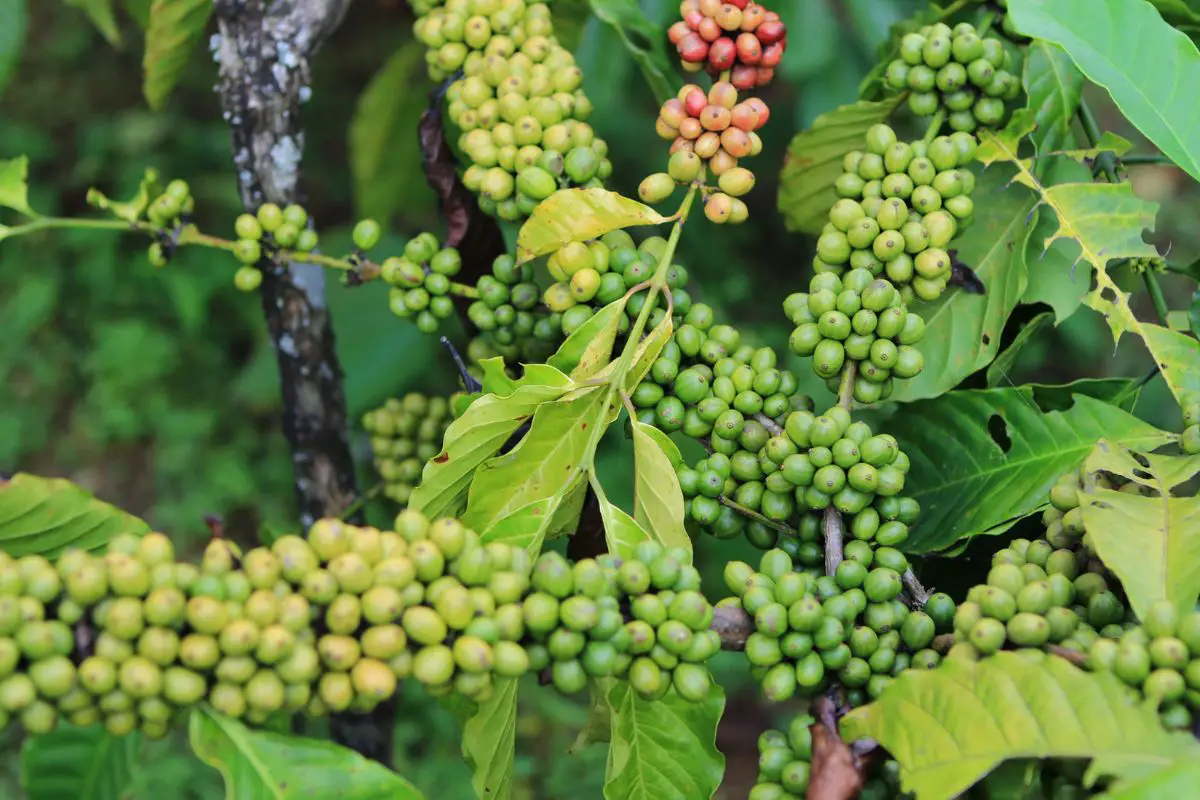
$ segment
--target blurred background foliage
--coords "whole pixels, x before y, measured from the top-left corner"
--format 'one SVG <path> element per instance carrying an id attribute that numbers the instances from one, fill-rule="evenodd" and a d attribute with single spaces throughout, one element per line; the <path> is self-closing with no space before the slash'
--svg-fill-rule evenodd
<path id="1" fill-rule="evenodd" d="M 0 469 L 68 477 L 169 532 L 183 551 L 197 553 L 207 535 L 203 514 L 221 513 L 235 537 L 250 542 L 261 528 L 289 529 L 294 517 L 288 453 L 280 431 L 278 381 L 258 302 L 232 287 L 233 262 L 220 254 L 186 250 L 161 272 L 147 265 L 143 241 L 101 231 L 45 232 L 4 243 L 0 262 Z M 0 82 L 8 54 L 17 57 L 0 94 L 0 158 L 30 155 L 33 207 L 58 215 L 87 214 L 84 197 L 90 185 L 116 196 L 132 194 L 146 166 L 192 182 L 202 230 L 228 231 L 239 209 L 226 129 L 212 88 L 216 71 L 200 47 L 164 113 L 147 111 L 140 90 L 141 37 L 133 16 L 119 15 L 120 47 L 112 48 L 80 8 L 90 4 L 0 0 Z M 363 215 L 386 221 L 391 247 L 422 230 L 440 231 L 436 205 L 421 173 L 414 124 L 428 101 L 421 46 L 411 36 L 412 11 L 400 0 L 358 0 L 313 65 L 313 95 L 305 110 L 307 199 L 330 253 L 345 250 L 350 224 Z M 916 0 L 806 0 L 777 6 L 792 32 L 785 62 L 765 98 L 772 108 L 748 223 L 740 227 L 691 226 L 680 250 L 696 296 L 739 325 L 751 341 L 784 349 L 789 327 L 778 306 L 784 294 L 803 286 L 813 243 L 786 231 L 775 209 L 778 171 L 791 136 L 824 112 L 851 100 L 892 25 L 924 5 Z M 331 276 L 329 294 L 352 418 L 408 390 L 442 394 L 455 388 L 455 375 L 445 350 L 388 312 L 383 286 L 344 288 Z M 642 176 L 662 168 L 666 149 L 653 132 L 655 100 L 615 29 L 596 20 L 580 0 L 554 0 L 560 35 L 576 50 L 596 112 L 591 122 L 610 144 L 615 188 L 631 194 Z M 586 705 L 550 692 L 526 692 L 518 748 L 523 798 L 600 797 L 605 748 L 584 748 L 565 756 L 587 719 Z M 1104 322 L 1084 309 L 1056 328 L 1046 326 L 1018 356 L 1008 379 L 1062 383 L 1082 376 L 1139 375 L 1148 363 L 1130 336 L 1115 354 Z M 457 726 L 436 702 L 413 690 L 405 699 L 396 732 L 396 768 L 438 800 L 471 798 L 469 772 L 459 758 Z M 756 771 L 754 741 L 773 713 L 756 703 L 743 668 L 718 658 L 715 669 L 731 697 L 718 742 L 730 761 L 725 798 L 743 797 Z M 1200 231 L 1194 224 L 1198 188 L 1172 167 L 1135 167 L 1132 177 L 1138 194 L 1164 204 L 1153 242 L 1186 262 L 1200 249 Z M 147 746 L 134 797 L 210 798 L 222 794 L 216 774 L 191 758 L 182 737 Z M 614 499 L 629 501 L 627 444 L 618 429 L 605 441 L 601 468 Z M 720 567 L 727 559 L 753 557 L 744 542 L 699 542 L 710 588 L 720 589 Z M 1179 416 L 1157 379 L 1145 391 L 1138 414 L 1170 429 Z M 643 0 L 647 19 L 664 27 L 677 12 L 669 0 Z M 1188 306 L 1187 285 L 1165 275 L 1166 296 L 1175 308 Z M 1145 143 L 1097 98 L 1103 122 L 1145 147 Z M 20 797 L 14 757 L 10 759 L 0 797 Z M 369 463 L 365 437 L 357 426 L 352 435 L 360 464 Z M 370 506 L 371 520 L 384 525 L 395 511 L 378 502 Z M 13 38 L 19 9 L 29 11 L 24 42 Z M 1038 309 L 1023 309 L 1005 338 Z M 1147 317 L 1154 313 L 1143 297 L 1135 307 Z M 376 481 L 364 468 L 361 486 Z M 147 3 L 128 1 L 136 15 Z"/>

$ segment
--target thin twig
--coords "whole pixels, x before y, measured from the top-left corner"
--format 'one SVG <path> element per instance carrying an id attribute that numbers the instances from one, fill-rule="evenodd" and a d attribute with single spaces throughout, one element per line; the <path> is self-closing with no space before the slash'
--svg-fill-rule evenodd
<path id="1" fill-rule="evenodd" d="M 733 510 L 740 515 L 759 522 L 785 534 L 797 535 L 797 531 L 784 523 L 775 521 L 768 518 L 763 515 L 736 502 L 725 496 L 721 496 L 717 499 L 721 504 Z"/>
<path id="2" fill-rule="evenodd" d="M 924 588 L 913 571 L 910 566 L 903 574 L 902 579 L 903 583 L 913 600 L 914 608 L 923 608 L 929 599 L 930 592 Z"/>
<path id="3" fill-rule="evenodd" d="M 831 506 L 825 509 L 823 517 L 823 529 L 825 541 L 825 574 L 832 576 L 843 559 L 843 523 L 841 515 L 835 507 Z"/>
<path id="4" fill-rule="evenodd" d="M 784 430 L 779 424 L 761 412 L 756 414 L 752 417 L 761 424 L 773 436 L 778 436 L 783 435 Z"/>

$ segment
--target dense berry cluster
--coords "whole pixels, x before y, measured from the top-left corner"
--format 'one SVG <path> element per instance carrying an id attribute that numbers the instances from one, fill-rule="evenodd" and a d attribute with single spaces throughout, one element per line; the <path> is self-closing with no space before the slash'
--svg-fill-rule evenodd
<path id="1" fill-rule="evenodd" d="M 767 730 L 760 735 L 757 742 L 759 757 L 756 783 L 748 795 L 748 800 L 799 800 L 806 797 L 812 773 L 813 743 L 811 730 L 816 721 L 810 714 L 799 714 L 791 720 L 786 731 Z M 883 800 L 902 796 L 900 789 L 899 765 L 893 760 L 887 760 L 869 772 L 866 784 L 857 796 L 863 800 Z"/>
<path id="2" fill-rule="evenodd" d="M 690 73 L 704 69 L 714 78 L 728 70 L 733 86 L 743 90 L 764 86 L 770 83 L 786 49 L 786 28 L 778 14 L 751 0 L 683 0 L 680 6 L 681 20 L 669 27 L 668 36 L 677 49 L 683 68 Z"/>
<path id="3" fill-rule="evenodd" d="M 235 285 L 243 291 L 253 291 L 261 285 L 262 273 L 259 267 L 264 262 L 273 262 L 280 250 L 293 250 L 307 253 L 318 245 L 318 234 L 308 224 L 308 213 L 302 206 L 291 204 L 282 209 L 274 203 L 263 203 L 254 214 L 242 214 L 235 221 L 236 240 L 233 245 L 233 254 L 242 265 L 235 274 Z"/>
<path id="4" fill-rule="evenodd" d="M 948 113 L 947 121 L 954 130 L 970 132 L 979 127 L 995 127 L 1004 119 L 1005 101 L 1015 99 L 1021 88 L 1020 78 L 1014 74 L 1013 58 L 1001 39 L 991 36 L 980 36 L 972 24 L 964 22 L 951 28 L 943 23 L 922 27 L 919 31 L 905 35 L 900 41 L 899 56 L 888 64 L 885 74 L 886 85 L 895 91 L 909 92 L 908 107 L 917 116 L 929 116 L 943 110 Z"/>
<path id="5" fill-rule="evenodd" d="M 195 201 L 190 192 L 190 185 L 185 181 L 176 179 L 167 184 L 163 192 L 150 202 L 146 209 L 146 219 L 164 233 L 175 231 L 183 225 L 194 209 Z M 167 264 L 171 255 L 171 242 L 167 241 L 156 241 L 149 246 L 148 258 L 153 267 L 162 267 Z"/>
<path id="6" fill-rule="evenodd" d="M 452 403 L 441 397 L 428 397 L 419 393 L 410 393 L 401 398 L 390 398 L 384 405 L 366 413 L 361 421 L 370 438 L 375 470 L 384 482 L 384 495 L 402 505 L 406 505 L 413 490 L 419 483 L 424 465 L 440 451 L 444 434 L 452 419 Z"/>
<path id="7" fill-rule="evenodd" d="M 427 232 L 410 239 L 405 246 L 403 255 L 389 257 L 380 264 L 380 277 L 392 287 L 389 292 L 389 306 L 396 315 L 402 317 L 413 317 L 418 329 L 427 334 L 437 330 L 441 321 L 450 317 L 454 312 L 453 300 L 449 295 L 452 285 L 451 278 L 461 270 L 462 260 L 455 248 L 441 248 L 437 239 L 433 234 Z"/>
<path id="8" fill-rule="evenodd" d="M 944 291 L 952 266 L 945 248 L 973 220 L 974 204 L 970 197 L 976 178 L 966 167 L 975 159 L 977 142 L 973 135 L 960 132 L 914 143 L 899 142 L 893 129 L 881 123 L 868 130 L 865 151 L 854 151 L 845 156 L 844 172 L 834 184 L 840 198 L 831 209 L 829 220 L 818 242 L 814 268 L 817 273 L 859 268 L 887 278 L 901 289 L 903 302 L 911 303 L 914 297 L 933 301 Z"/>
<path id="9" fill-rule="evenodd" d="M 435 694 L 456 692 L 480 702 L 490 696 L 496 679 L 548 668 L 554 685 L 567 692 L 580 691 L 588 676 L 624 676 L 643 697 L 660 697 L 673 686 L 684 699 L 702 700 L 711 684 L 704 662 L 721 647 L 710 625 L 713 614 L 685 553 L 646 543 L 627 561 L 612 556 L 570 564 L 552 552 L 532 562 L 525 549 L 482 541 L 455 519 L 429 520 L 414 511 L 403 511 L 391 532 L 321 519 L 304 538 L 289 535 L 244 553 L 221 538 L 209 543 L 200 566 L 175 562 L 171 541 L 160 533 L 113 538 L 104 556 L 70 549 L 55 564 L 40 556 L 0 557 L 0 729 L 16 718 L 29 733 L 47 733 L 62 716 L 80 727 L 100 722 L 115 735 L 139 729 L 152 736 L 163 736 L 177 713 L 204 700 L 226 715 L 261 725 L 273 712 L 365 712 L 393 695 L 399 681 L 412 676 Z"/>
<path id="10" fill-rule="evenodd" d="M 662 104 L 655 127 L 661 137 L 672 142 L 667 172 L 650 174 L 639 186 L 639 196 L 648 203 L 659 203 L 671 195 L 677 183 L 687 184 L 710 174 L 716 178 L 718 191 L 710 192 L 705 203 L 705 214 L 713 222 L 743 223 L 749 212 L 740 198 L 753 188 L 755 180 L 752 171 L 738 165 L 740 159 L 759 154 L 763 143 L 756 132 L 770 117 L 766 104 L 757 96 L 739 101 L 738 90 L 730 83 L 720 80 L 706 92 L 694 84 L 685 85 L 676 96 Z"/>
<path id="11" fill-rule="evenodd" d="M 446 91 L 449 117 L 461 132 L 458 148 L 472 161 L 463 176 L 463 183 L 480 197 L 480 207 L 504 220 L 516 221 L 530 214 L 537 203 L 562 186 L 597 186 L 612 172 L 605 144 L 585 121 L 593 109 L 581 88 L 582 75 L 570 52 L 556 42 L 548 5 L 521 0 L 451 0 L 419 17 L 414 32 L 428 48 L 427 59 L 431 76 L 439 80 L 460 73 Z"/>
<path id="12" fill-rule="evenodd" d="M 898 674 L 911 667 L 933 668 L 941 658 L 931 647 L 937 623 L 923 611 L 912 611 L 900 598 L 903 572 L 909 567 L 905 556 L 893 547 L 871 547 L 862 541 L 847 544 L 845 557 L 832 577 L 795 568 L 793 558 L 781 548 L 764 553 L 758 571 L 745 562 L 730 562 L 725 569 L 725 582 L 735 596 L 718 604 L 739 606 L 754 618 L 755 631 L 746 642 L 746 656 L 767 700 L 780 703 L 796 694 L 812 697 L 835 682 L 845 688 L 848 705 L 855 706 L 879 695 Z"/>

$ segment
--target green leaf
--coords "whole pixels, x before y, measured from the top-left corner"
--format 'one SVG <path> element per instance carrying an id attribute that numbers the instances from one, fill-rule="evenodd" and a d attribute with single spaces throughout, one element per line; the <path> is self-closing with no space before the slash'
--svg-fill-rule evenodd
<path id="1" fill-rule="evenodd" d="M 1081 306 L 1084 297 L 1090 289 L 1092 266 L 1085 261 L 1078 261 L 1071 242 L 1059 240 L 1046 247 L 1044 243 L 1057 229 L 1057 218 L 1051 213 L 1039 213 L 1036 224 L 1026 246 L 1026 260 L 1028 276 L 1028 285 L 1021 299 L 1024 304 L 1044 303 L 1054 309 L 1055 325 L 1061 324 Z M 1069 159 L 1056 158 L 1050 160 L 1043 179 L 1049 184 L 1090 181 L 1090 171 L 1084 166 Z"/>
<path id="2" fill-rule="evenodd" d="M 650 701 L 641 699 L 626 681 L 615 681 L 608 694 L 608 704 L 612 711 L 611 734 L 604 791 L 604 800 L 661 800 L 665 798 L 685 798 L 699 800 L 712 797 L 722 781 L 725 759 L 715 746 L 716 729 L 724 710 L 725 696 L 719 685 L 714 685 L 704 702 L 694 703 L 683 700 L 672 690 L 662 700 Z"/>
<path id="3" fill-rule="evenodd" d="M 40 477 L 18 472 L 10 481 L 0 481 L 0 548 L 13 557 L 36 554 L 52 558 L 69 547 L 91 550 L 102 549 L 114 536 L 130 533 L 140 535 L 150 530 L 149 526 L 138 518 L 95 498 L 91 493 L 64 479 Z"/>
<path id="4" fill-rule="evenodd" d="M 1022 351 L 1036 336 L 1044 326 L 1053 320 L 1054 315 L 1047 311 L 1038 314 L 1024 324 L 1009 346 L 999 354 L 987 370 L 986 377 L 988 388 L 1002 387 L 1014 385 L 1011 376 Z"/>
<path id="5" fill-rule="evenodd" d="M 649 431 L 656 429 L 635 419 L 632 421 L 635 464 L 634 518 L 652 538 L 667 547 L 683 547 L 691 554 L 692 546 L 691 539 L 684 527 L 685 516 L 684 501 L 678 478 L 669 453 Z"/>
<path id="6" fill-rule="evenodd" d="M 613 27 L 633 59 L 639 66 L 658 103 L 662 103 L 674 96 L 681 85 L 674 69 L 673 54 L 668 55 L 666 35 L 660 26 L 650 21 L 636 0 L 589 0 L 589 5 L 597 18 Z"/>
<path id="7" fill-rule="evenodd" d="M 129 15 L 143 31 L 148 26 L 150 15 L 150 7 L 153 0 L 124 0 L 124 5 L 126 10 Z"/>
<path id="8" fill-rule="evenodd" d="M 10 77 L 19 59 L 26 36 L 28 25 L 28 17 L 27 0 L 0 0 L 0 92 L 2 92 Z"/>
<path id="9" fill-rule="evenodd" d="M 518 233 L 518 261 L 522 263 L 538 256 L 553 252 L 573 241 L 585 241 L 596 238 L 608 232 L 633 226 L 659 224 L 667 219 L 650 207 L 614 192 L 599 188 L 583 189 L 560 189 L 540 203 Z"/>
<path id="10" fill-rule="evenodd" d="M 1026 108 L 1032 113 L 1037 125 L 1033 142 L 1039 155 L 1064 148 L 1070 137 L 1071 127 L 1080 102 L 1084 81 L 1083 76 L 1062 49 L 1044 41 L 1034 40 L 1028 47 L 1024 65 L 1023 82 L 1027 96 Z"/>
<path id="11" fill-rule="evenodd" d="M 480 465 L 497 453 L 518 428 L 544 403 L 558 399 L 568 390 L 564 386 L 526 385 L 506 396 L 486 395 L 473 401 L 463 415 L 450 424 L 444 436 L 442 451 L 424 465 L 421 482 L 411 496 L 409 506 L 432 518 L 458 515 L 465 506 L 471 481 Z"/>
<path id="12" fill-rule="evenodd" d="M 611 737 L 611 727 L 612 715 L 608 704 L 607 697 L 617 679 L 611 677 L 601 678 L 589 677 L 587 683 L 589 698 L 589 708 L 588 719 L 568 751 L 568 755 L 574 755 L 592 743 L 610 742 Z"/>
<path id="13" fill-rule="evenodd" d="M 1089 471 L 1101 470 L 1118 475 L 1157 492 L 1159 496 L 1151 497 L 1111 490 L 1091 485 L 1080 495 L 1083 520 L 1093 548 L 1104 563 L 1119 577 L 1135 613 L 1143 620 L 1152 603 L 1162 600 L 1171 601 L 1182 614 L 1192 610 L 1200 593 L 1200 496 L 1172 497 L 1172 489 L 1200 473 L 1200 455 L 1176 456 L 1131 453 L 1127 448 L 1101 439 L 1084 464 Z"/>
<path id="14" fill-rule="evenodd" d="M 1083 394 L 1073 394 L 1073 404 L 1063 410 L 1042 410 L 1032 387 L 949 392 L 937 398 L 902 407 L 889 421 L 889 433 L 895 435 L 912 463 L 904 493 L 920 501 L 922 514 L 911 530 L 904 548 L 913 553 L 943 549 L 965 537 L 995 532 L 996 528 L 1040 510 L 1046 504 L 1048 491 L 1060 475 L 1082 463 L 1096 442 L 1105 437 L 1131 447 L 1152 449 L 1174 438 L 1119 408 Z"/>
<path id="15" fill-rule="evenodd" d="M 510 395 L 520 388 L 526 386 L 538 386 L 562 388 L 564 392 L 572 388 L 572 382 L 569 377 L 553 367 L 546 364 L 523 364 L 522 376 L 515 380 L 508 375 L 504 358 L 500 356 L 482 359 L 479 363 L 483 371 L 482 393 L 487 394 L 494 394 L 504 397 Z"/>
<path id="16" fill-rule="evenodd" d="M 1029 384 L 1025 385 L 1033 392 L 1034 402 L 1044 411 L 1068 410 L 1074 402 L 1074 395 L 1083 395 L 1110 404 L 1133 414 L 1140 396 L 1143 385 L 1140 380 L 1129 378 L 1104 378 L 1102 379 L 1081 379 L 1065 385 Z"/>
<path id="17" fill-rule="evenodd" d="M 86 14 L 92 23 L 108 42 L 112 46 L 116 47 L 120 45 L 121 39 L 119 28 L 114 13 L 112 0 L 66 0 L 67 5 L 79 8 Z"/>
<path id="18" fill-rule="evenodd" d="M 1061 46 L 1087 78 L 1105 88 L 1127 119 L 1187 173 L 1200 181 L 1200 113 L 1194 100 L 1194 88 L 1200 84 L 1200 52 L 1186 35 L 1170 27 L 1148 3 L 1118 0 L 1012 0 L 1008 10 L 1010 20 L 1020 33 Z"/>
<path id="19" fill-rule="evenodd" d="M 193 47 L 202 36 L 213 8 L 213 0 L 153 0 L 145 37 L 145 52 L 143 58 L 143 93 L 151 109 L 161 110 L 184 70 Z"/>
<path id="20" fill-rule="evenodd" d="M 1144 773 L 1136 777 L 1118 782 L 1111 789 L 1100 796 L 1104 800 L 1162 800 L 1162 798 L 1183 798 L 1195 792 L 1195 788 L 1200 782 L 1200 761 L 1192 753 L 1185 753 L 1172 763 Z"/>
<path id="21" fill-rule="evenodd" d="M 605 531 L 606 550 L 626 559 L 632 558 L 638 544 L 651 539 L 649 533 L 632 517 L 622 509 L 609 501 L 601 488 L 596 488 L 596 494 Z M 598 481 L 592 480 L 593 487 L 599 487 Z M 589 475 L 594 478 L 594 472 Z"/>
<path id="22" fill-rule="evenodd" d="M 1123 291 L 1106 269 L 1109 261 L 1158 256 L 1157 251 L 1141 238 L 1144 227 L 1152 230 L 1158 205 L 1135 196 L 1129 184 L 1071 183 L 1046 186 L 1033 175 L 1027 163 L 1017 159 L 1016 146 L 1020 136 L 1028 132 L 1030 123 L 1026 120 L 1015 131 L 1012 126 L 999 136 L 982 130 L 978 158 L 985 163 L 1007 161 L 1015 163 L 1019 171 L 1015 180 L 1031 188 L 1041 196 L 1042 204 L 1056 214 L 1059 226 L 1044 242 L 1047 247 L 1059 240 L 1073 242 L 1079 247 L 1081 257 L 1094 267 L 1097 285 L 1084 302 L 1105 317 L 1117 343 L 1125 331 L 1140 336 L 1160 369 L 1164 380 L 1182 406 L 1200 401 L 1200 375 L 1192 358 L 1198 346 L 1186 336 L 1138 320 L 1129 304 L 1129 293 Z"/>
<path id="23" fill-rule="evenodd" d="M 19 212 L 29 217 L 39 216 L 28 206 L 27 189 L 27 182 L 28 160 L 27 155 L 8 160 L 0 160 L 0 207 L 8 208 Z"/>
<path id="24" fill-rule="evenodd" d="M 981 661 L 950 659 L 932 671 L 909 670 L 896 679 L 878 701 L 849 713 L 840 725 L 846 739 L 874 738 L 900 763 L 902 790 L 915 793 L 919 800 L 957 797 L 998 764 L 1010 758 L 1093 758 L 1091 774 L 1137 776 L 1180 760 L 1200 758 L 1200 746 L 1189 734 L 1165 731 L 1152 707 L 1137 703 L 1122 682 L 1109 672 L 1088 673 L 1053 655 L 1034 660 L 1026 654 L 1001 653 Z"/>
<path id="25" fill-rule="evenodd" d="M 684 463 L 683 457 L 677 445 L 666 433 L 655 427 L 650 425 L 643 425 L 643 432 L 657 443 L 667 457 L 673 469 Z"/>
<path id="26" fill-rule="evenodd" d="M 128 202 L 114 201 L 95 188 L 89 189 L 87 195 L 88 204 L 102 210 L 107 210 L 115 216 L 131 223 L 136 223 L 149 204 L 152 194 L 156 193 L 159 174 L 155 168 L 146 168 L 140 182 L 137 193 Z"/>
<path id="27" fill-rule="evenodd" d="M 424 68 L 424 47 L 420 42 L 410 39 L 397 49 L 359 95 L 347 134 L 348 155 L 354 184 L 355 205 L 358 216 L 387 220 L 398 214 L 405 215 L 435 206 L 435 196 L 422 175 L 420 145 L 415 131 L 428 100 L 422 93 L 411 90 Z"/>
<path id="28" fill-rule="evenodd" d="M 203 705 L 192 710 L 190 717 L 189 737 L 193 750 L 202 761 L 220 771 L 224 779 L 228 800 L 285 800 L 320 797 L 337 797 L 343 800 L 423 800 L 423 795 L 408 782 L 379 763 L 367 759 L 352 750 L 325 741 L 254 730 Z"/>
<path id="29" fill-rule="evenodd" d="M 847 153 L 865 147 L 865 134 L 870 127 L 887 119 L 899 105 L 900 97 L 876 102 L 860 101 L 837 108 L 818 117 L 809 130 L 798 133 L 790 142 L 781 175 L 777 206 L 784 217 L 788 230 L 816 235 L 827 221 L 828 212 L 837 199 L 833 184 L 843 171 L 842 162 Z"/>
<path id="30" fill-rule="evenodd" d="M 606 387 L 595 387 L 578 393 L 573 397 L 542 404 L 535 412 L 530 430 L 511 452 L 491 458 L 481 466 L 470 486 L 467 509 L 463 516 L 463 522 L 483 536 L 505 518 L 538 501 L 556 498 L 552 508 L 547 508 L 546 515 L 551 517 L 558 504 L 581 476 L 588 446 L 600 424 L 608 392 Z"/>
<path id="31" fill-rule="evenodd" d="M 61 723 L 52 733 L 26 738 L 21 753 L 21 783 L 28 800 L 121 800 L 127 796 L 141 743 L 141 735 L 112 736 L 100 724 L 83 728 Z"/>
<path id="32" fill-rule="evenodd" d="M 905 402 L 937 396 L 957 385 L 962 379 L 990 363 L 999 349 L 1005 324 L 1027 288 L 1025 249 L 1031 229 L 1028 221 L 1034 200 L 1023 193 L 1003 190 L 1009 176 L 993 167 L 981 173 L 977 181 L 977 196 L 988 199 L 979 203 L 974 222 L 955 242 L 959 258 L 973 269 L 986 285 L 986 295 L 972 294 L 960 289 L 951 289 L 931 305 L 918 305 L 916 311 L 925 318 L 926 332 L 920 348 L 925 360 L 925 368 L 915 379 L 898 382 L 891 400 Z"/>
<path id="33" fill-rule="evenodd" d="M 614 343 L 628 298 L 624 297 L 603 307 L 570 334 L 557 351 L 546 363 L 570 375 L 572 379 L 581 381 L 593 377 L 611 361 Z"/>
<path id="34" fill-rule="evenodd" d="M 462 751 L 474 770 L 473 785 L 478 796 L 490 800 L 507 800 L 512 797 L 517 719 L 517 706 L 518 680 L 511 678 L 496 678 L 492 698 L 479 706 L 475 714 L 464 724 Z"/>

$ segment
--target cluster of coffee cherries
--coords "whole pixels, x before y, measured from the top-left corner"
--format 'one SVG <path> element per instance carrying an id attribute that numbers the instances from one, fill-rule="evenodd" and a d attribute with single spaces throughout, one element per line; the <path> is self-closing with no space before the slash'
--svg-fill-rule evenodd
<path id="1" fill-rule="evenodd" d="M 972 24 L 963 22 L 952 28 L 942 23 L 922 27 L 919 31 L 905 35 L 900 41 L 899 56 L 887 65 L 884 81 L 894 91 L 909 92 L 908 107 L 917 116 L 929 116 L 944 110 L 949 124 L 955 131 L 973 131 L 978 127 L 996 127 L 1005 117 L 1005 101 L 1015 99 L 1021 90 L 1021 80 L 1014 72 L 1013 58 L 1000 38 L 980 35 Z"/>
<path id="2" fill-rule="evenodd" d="M 800 800 L 806 796 L 812 775 L 813 744 L 812 727 L 817 721 L 809 714 L 801 714 L 794 717 L 783 731 L 772 729 L 762 732 L 757 741 L 759 755 L 756 782 L 748 796 L 748 800 Z M 869 771 L 866 783 L 858 796 L 862 800 L 885 800 L 902 796 L 898 762 L 889 759 Z"/>
<path id="3" fill-rule="evenodd" d="M 846 690 L 846 703 L 853 707 L 879 696 L 897 675 L 910 668 L 932 669 L 942 657 L 931 647 L 938 628 L 934 618 L 922 611 L 910 610 L 901 598 L 903 572 L 909 568 L 905 556 L 893 547 L 869 547 L 865 542 L 850 542 L 834 575 L 815 575 L 796 567 L 792 557 L 781 548 L 763 554 L 758 570 L 743 561 L 730 562 L 725 568 L 725 581 L 734 596 L 721 601 L 717 607 L 739 607 L 754 618 L 755 630 L 746 641 L 745 652 L 754 678 L 760 683 L 765 698 L 772 702 L 783 702 L 796 695 L 812 697 L 836 682 Z"/>
<path id="4" fill-rule="evenodd" d="M 751 0 L 683 0 L 680 6 L 681 20 L 673 24 L 668 31 L 668 37 L 675 46 L 685 71 L 698 72 L 703 68 L 714 78 L 729 70 L 731 83 L 741 91 L 765 86 L 773 79 L 775 69 L 781 61 L 787 46 L 786 29 L 778 14 Z"/>
<path id="5" fill-rule="evenodd" d="M 398 504 L 407 505 L 413 489 L 419 484 L 424 465 L 440 451 L 445 431 L 453 417 L 454 403 L 443 397 L 431 397 L 415 392 L 400 398 L 389 398 L 383 405 L 364 414 L 362 421 L 363 428 L 370 437 L 374 468 L 384 483 L 384 495 Z"/>
<path id="6" fill-rule="evenodd" d="M 149 203 L 145 211 L 146 219 L 158 229 L 157 233 L 159 240 L 151 244 L 148 250 L 148 259 L 152 266 L 161 268 L 167 264 L 171 255 L 173 244 L 172 233 L 185 225 L 194 209 L 195 201 L 190 192 L 190 185 L 185 181 L 178 178 L 169 182 L 162 192 Z"/>
<path id="7" fill-rule="evenodd" d="M 234 256 L 242 265 L 235 274 L 234 281 L 238 289 L 247 292 L 254 291 L 261 285 L 263 276 L 260 266 L 264 263 L 274 263 L 280 251 L 289 250 L 300 252 L 309 252 L 318 246 L 318 236 L 315 230 L 308 226 L 309 219 L 307 211 L 300 205 L 293 204 L 282 208 L 270 202 L 260 205 L 254 214 L 244 213 L 235 220 L 235 239 L 232 250 Z"/>
<path id="8" fill-rule="evenodd" d="M 716 177 L 719 190 L 709 190 L 704 213 L 712 222 L 743 222 L 749 213 L 740 198 L 754 187 L 754 175 L 750 170 L 738 166 L 740 159 L 759 154 L 763 144 L 756 131 L 766 123 L 771 113 L 765 103 L 758 97 L 739 100 L 738 90 L 730 82 L 718 81 L 707 92 L 693 84 L 686 84 L 675 97 L 663 103 L 656 121 L 656 130 L 663 139 L 672 141 L 667 172 L 650 174 L 639 186 L 639 194 L 646 203 L 660 203 L 672 194 L 677 184 L 686 184 L 711 174 Z"/>
<path id="9" fill-rule="evenodd" d="M 447 113 L 461 133 L 458 145 L 472 162 L 462 177 L 466 187 L 479 195 L 481 209 L 504 220 L 517 221 L 529 215 L 539 202 L 562 186 L 598 186 L 612 172 L 605 144 L 585 121 L 593 109 L 581 87 L 582 75 L 571 54 L 556 41 L 548 5 L 520 0 L 451 0 L 421 16 L 415 26 L 416 37 L 429 48 L 427 56 L 431 76 L 440 80 L 462 71 L 446 90 Z"/>
<path id="10" fill-rule="evenodd" d="M 838 196 L 818 243 L 814 271 L 821 272 L 861 268 L 893 282 L 901 290 L 904 303 L 911 303 L 913 299 L 934 300 L 942 294 L 951 274 L 951 261 L 945 248 L 973 220 L 974 204 L 970 197 L 975 185 L 975 176 L 967 167 L 974 159 L 978 143 L 973 135 L 959 132 L 934 138 L 931 142 L 901 142 L 889 126 L 879 123 L 868 130 L 865 150 L 848 153 L 844 161 L 845 172 L 834 182 Z"/>
<path id="11" fill-rule="evenodd" d="M 480 702 L 491 696 L 496 680 L 548 669 L 553 683 L 567 693 L 583 690 L 587 676 L 626 678 L 643 697 L 660 697 L 673 687 L 682 698 L 702 700 L 711 682 L 703 663 L 720 648 L 720 639 L 709 627 L 714 612 L 699 590 L 699 576 L 684 552 L 645 542 L 628 560 L 611 556 L 570 564 L 552 552 L 532 561 L 523 548 L 485 542 L 455 519 L 431 520 L 408 509 L 397 516 L 393 532 L 349 525 L 334 519 L 319 520 L 305 538 L 288 535 L 244 553 L 223 538 L 210 541 L 199 566 L 175 562 L 172 541 L 160 533 L 116 536 L 103 556 L 70 549 L 54 562 L 33 554 L 16 559 L 0 553 L 0 730 L 16 719 L 31 734 L 49 732 L 62 717 L 78 727 L 101 723 L 116 736 L 138 729 L 152 737 L 165 735 L 177 714 L 202 701 L 228 716 L 263 725 L 275 712 L 366 712 L 394 695 L 398 682 L 411 676 L 438 695 L 454 692 Z"/>
<path id="12" fill-rule="evenodd" d="M 442 248 L 434 234 L 424 232 L 410 239 L 405 245 L 403 255 L 386 258 L 380 266 L 380 277 L 392 287 L 389 291 L 389 306 L 394 313 L 402 318 L 413 317 L 418 329 L 426 333 L 435 333 L 441 322 L 454 314 L 454 304 L 451 295 L 452 279 L 462 268 L 461 258 L 456 248 Z"/>

